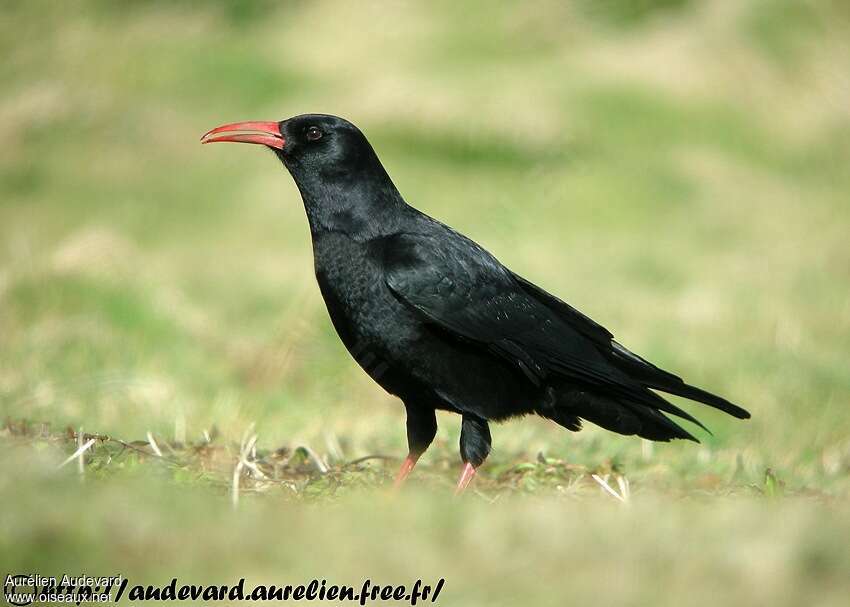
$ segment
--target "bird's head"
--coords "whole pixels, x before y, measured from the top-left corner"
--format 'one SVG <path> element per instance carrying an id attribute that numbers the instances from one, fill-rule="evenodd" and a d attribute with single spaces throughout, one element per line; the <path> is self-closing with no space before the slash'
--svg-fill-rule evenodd
<path id="1" fill-rule="evenodd" d="M 366 138 L 358 128 L 343 118 L 325 114 L 304 114 L 277 122 L 250 121 L 227 124 L 211 130 L 202 137 L 201 143 L 236 142 L 258 144 L 272 148 L 296 179 L 319 176 L 325 179 L 352 176 L 362 171 L 373 169 L 376 163 L 380 165 L 374 151 Z"/>
<path id="2" fill-rule="evenodd" d="M 227 124 L 211 130 L 201 138 L 201 143 L 232 142 L 259 144 L 272 149 L 292 175 L 300 191 L 313 227 L 316 222 L 327 224 L 352 215 L 365 217 L 393 203 L 403 202 L 369 142 L 358 128 L 345 119 L 325 114 L 304 114 L 277 122 L 248 121 Z"/>

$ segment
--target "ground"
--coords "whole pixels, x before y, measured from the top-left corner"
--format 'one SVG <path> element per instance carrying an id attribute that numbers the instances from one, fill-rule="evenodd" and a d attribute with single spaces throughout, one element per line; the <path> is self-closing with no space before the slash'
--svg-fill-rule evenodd
<path id="1" fill-rule="evenodd" d="M 393 583 L 446 580 L 438 604 L 842 604 L 850 590 L 850 366 L 850 246 L 850 85 L 850 12 L 841 4 L 800 0 L 728 2 L 606 0 L 565 3 L 204 3 L 10 2 L 0 25 L 0 404 L 1 572 L 121 574 L 137 584 L 266 582 Z M 476 239 L 512 268 L 604 323 L 625 346 L 752 411 L 746 423 L 678 400 L 714 432 L 690 428 L 703 443 L 651 444 L 588 427 L 576 434 L 530 417 L 493 428 L 494 451 L 468 496 L 453 500 L 459 419 L 440 414 L 438 439 L 399 494 L 388 483 L 405 450 L 403 408 L 358 369 L 332 331 L 312 274 L 309 234 L 297 190 L 271 153 L 251 146 L 199 146 L 200 134 L 226 121 L 278 119 L 305 112 L 339 113 L 363 128 L 408 202 Z"/>

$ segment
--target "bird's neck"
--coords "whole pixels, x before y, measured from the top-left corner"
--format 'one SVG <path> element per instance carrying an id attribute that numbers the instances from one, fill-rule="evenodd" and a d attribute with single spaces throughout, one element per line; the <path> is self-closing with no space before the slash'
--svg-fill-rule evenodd
<path id="1" fill-rule="evenodd" d="M 366 240 L 394 232 L 400 219 L 409 208 L 384 170 L 378 172 L 370 171 L 367 175 L 342 173 L 326 175 L 317 174 L 299 175 L 293 174 L 303 200 L 311 231 L 314 235 L 330 231 L 346 233 L 354 238 Z"/>

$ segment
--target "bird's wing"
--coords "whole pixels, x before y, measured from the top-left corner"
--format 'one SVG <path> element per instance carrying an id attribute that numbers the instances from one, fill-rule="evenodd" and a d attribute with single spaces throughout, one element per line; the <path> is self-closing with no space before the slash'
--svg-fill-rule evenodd
<path id="1" fill-rule="evenodd" d="M 552 375 L 568 378 L 583 384 L 604 390 L 613 395 L 660 409 L 659 401 L 673 407 L 612 364 L 601 353 L 594 342 L 604 338 L 600 325 L 587 325 L 595 332 L 593 337 L 563 321 L 555 311 L 528 292 L 507 269 L 481 247 L 457 233 L 450 231 L 436 235 L 406 234 L 394 236 L 384 249 L 385 281 L 392 293 L 402 302 L 420 314 L 428 322 L 462 340 L 476 344 L 487 351 L 511 362 L 536 385 L 542 385 Z"/>
<path id="2" fill-rule="evenodd" d="M 567 303 L 513 272 L 509 271 L 515 282 L 527 293 L 550 309 L 565 322 L 584 336 L 600 346 L 609 347 L 614 336 L 610 331 Z"/>
<path id="3" fill-rule="evenodd" d="M 614 341 L 610 332 L 571 306 L 511 272 L 479 245 L 442 225 L 439 233 L 395 235 L 384 245 L 385 282 L 392 293 L 403 303 L 420 314 L 424 320 L 459 339 L 471 343 L 514 364 L 534 385 L 544 385 L 552 375 L 564 378 L 610 396 L 629 407 L 642 405 L 651 411 L 637 411 L 643 415 L 651 413 L 661 423 L 673 423 L 657 413 L 662 411 L 676 415 L 704 427 L 698 420 L 649 388 L 654 388 L 703 402 L 741 418 L 750 416 L 747 412 L 726 400 L 687 384 L 678 377 L 651 364 Z"/>
<path id="4" fill-rule="evenodd" d="M 645 386 L 707 404 L 741 419 L 750 418 L 747 411 L 723 398 L 686 383 L 681 377 L 660 368 L 629 350 L 613 339 L 613 335 L 606 329 L 562 300 L 515 274 L 511 273 L 513 277 L 524 290 L 552 310 L 566 323 L 596 344 L 599 350 L 612 364 L 632 378 Z"/>

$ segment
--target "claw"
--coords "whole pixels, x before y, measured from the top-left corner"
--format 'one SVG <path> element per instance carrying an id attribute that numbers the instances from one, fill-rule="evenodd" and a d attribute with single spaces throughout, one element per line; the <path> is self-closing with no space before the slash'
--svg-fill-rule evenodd
<path id="1" fill-rule="evenodd" d="M 418 460 L 418 456 L 408 455 L 403 462 L 398 472 L 394 481 L 394 488 L 399 489 L 407 478 L 415 466 Z"/>
<path id="2" fill-rule="evenodd" d="M 466 489 L 476 472 L 475 468 L 471 463 L 466 463 L 460 477 L 455 491 L 455 495 L 460 495 Z"/>

